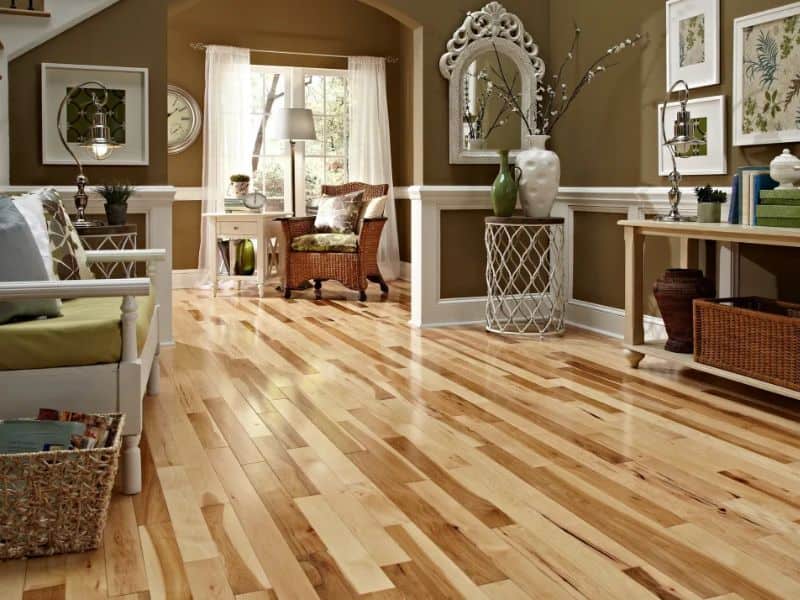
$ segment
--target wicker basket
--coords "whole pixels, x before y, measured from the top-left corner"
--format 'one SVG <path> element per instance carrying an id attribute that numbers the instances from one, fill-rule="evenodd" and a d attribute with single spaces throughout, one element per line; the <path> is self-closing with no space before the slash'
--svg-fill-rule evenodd
<path id="1" fill-rule="evenodd" d="M 728 299 L 704 300 L 694 300 L 694 324 L 695 358 L 697 362 L 740 374 L 794 390 L 800 391 L 800 305 L 755 297 Z"/>
<path id="2" fill-rule="evenodd" d="M 89 450 L 76 450 L 0 455 L 0 560 L 86 551 L 97 548 L 101 540 L 118 465 L 124 421 L 124 415 L 112 414 L 111 442 L 108 446 Z"/>

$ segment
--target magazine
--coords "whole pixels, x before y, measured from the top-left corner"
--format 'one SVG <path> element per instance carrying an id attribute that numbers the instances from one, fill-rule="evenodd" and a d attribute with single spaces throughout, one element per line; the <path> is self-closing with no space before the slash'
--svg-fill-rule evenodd
<path id="1" fill-rule="evenodd" d="M 72 447 L 76 449 L 92 449 L 98 447 L 105 447 L 109 439 L 109 435 L 112 425 L 112 418 L 100 415 L 92 415 L 68 411 L 59 411 L 52 409 L 39 409 L 38 419 L 42 421 L 55 421 L 80 423 L 86 426 L 72 441 Z"/>
<path id="2" fill-rule="evenodd" d="M 86 428 L 85 424 L 74 422 L 42 421 L 27 419 L 0 421 L 0 453 L 8 454 L 60 450 L 66 450 L 72 447 L 73 440 L 76 436 L 80 439 Z"/>

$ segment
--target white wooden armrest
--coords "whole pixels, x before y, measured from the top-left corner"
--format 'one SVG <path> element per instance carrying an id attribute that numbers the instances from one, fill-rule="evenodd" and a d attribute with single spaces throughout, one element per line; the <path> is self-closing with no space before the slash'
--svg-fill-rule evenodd
<path id="1" fill-rule="evenodd" d="M 150 278 L 133 278 L 127 279 L 57 281 L 0 282 L 0 301 L 23 300 L 54 298 L 68 299 L 94 297 L 137 296 L 147 296 L 150 292 Z"/>
<path id="2" fill-rule="evenodd" d="M 87 262 L 92 263 L 121 262 L 161 262 L 166 260 L 166 251 L 162 249 L 135 249 L 131 250 L 92 250 L 86 251 Z"/>

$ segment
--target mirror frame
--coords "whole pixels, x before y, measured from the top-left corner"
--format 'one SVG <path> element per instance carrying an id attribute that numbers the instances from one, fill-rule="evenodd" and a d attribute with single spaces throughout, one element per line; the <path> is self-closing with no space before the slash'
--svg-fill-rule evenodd
<path id="1" fill-rule="evenodd" d="M 532 101 L 535 97 L 539 81 L 543 78 L 545 71 L 544 61 L 538 56 L 538 47 L 517 16 L 509 12 L 498 2 L 490 2 L 482 10 L 469 13 L 464 22 L 447 43 L 447 51 L 440 59 L 440 70 L 444 78 L 449 80 L 449 146 L 450 164 L 500 164 L 497 150 L 469 150 L 464 147 L 463 134 L 463 94 L 464 78 L 467 68 L 476 57 L 488 51 L 492 53 L 494 44 L 499 52 L 512 60 L 520 73 L 523 106 L 532 106 L 532 118 L 536 117 L 536 108 Z M 528 133 L 524 124 L 520 122 L 520 143 L 521 147 Z M 521 149 L 511 149 L 510 157 L 514 160 Z"/>

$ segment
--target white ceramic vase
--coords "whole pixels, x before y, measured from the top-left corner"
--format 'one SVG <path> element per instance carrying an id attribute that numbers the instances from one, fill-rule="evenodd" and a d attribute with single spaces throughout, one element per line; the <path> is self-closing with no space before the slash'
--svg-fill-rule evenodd
<path id="1" fill-rule="evenodd" d="M 551 151 L 546 149 L 546 143 L 550 136 L 546 135 L 533 135 L 527 137 L 526 144 L 527 149 L 518 154 L 516 164 L 522 171 L 519 188 L 520 201 L 525 215 L 532 218 L 544 218 L 549 217 L 556 198 L 560 182 L 560 161 L 558 155 Z"/>

